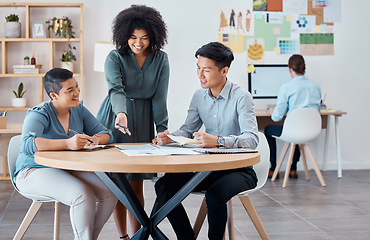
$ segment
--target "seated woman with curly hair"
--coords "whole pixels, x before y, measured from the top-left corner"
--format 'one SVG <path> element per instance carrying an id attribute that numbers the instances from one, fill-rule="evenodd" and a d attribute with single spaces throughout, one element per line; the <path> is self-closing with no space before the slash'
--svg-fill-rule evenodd
<path id="1" fill-rule="evenodd" d="M 131 7 L 123 10 L 115 18 L 113 24 L 113 39 L 116 49 L 111 51 L 105 60 L 105 73 L 108 86 L 108 95 L 104 100 L 97 115 L 97 119 L 108 128 L 112 130 L 115 143 L 127 143 L 150 142 L 154 138 L 155 134 L 166 130 L 168 121 L 167 104 L 166 106 L 169 78 L 169 66 L 167 54 L 161 50 L 167 42 L 167 28 L 159 12 L 152 8 L 142 5 L 132 5 Z M 143 179 L 152 179 L 155 174 L 139 174 L 125 173 L 140 202 L 144 205 L 143 186 Z M 121 239 L 129 239 L 127 233 L 126 218 L 127 210 L 119 201 L 114 211 L 115 222 Z M 131 229 L 133 234 L 140 229 L 140 223 L 130 214 Z"/>

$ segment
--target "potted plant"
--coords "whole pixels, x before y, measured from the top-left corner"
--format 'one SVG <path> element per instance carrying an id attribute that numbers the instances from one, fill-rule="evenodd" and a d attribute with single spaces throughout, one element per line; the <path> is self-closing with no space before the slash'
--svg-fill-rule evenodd
<path id="1" fill-rule="evenodd" d="M 72 46 L 69 44 L 68 43 L 67 48 L 65 51 L 63 51 L 61 59 L 59 59 L 61 62 L 61 67 L 69 70 L 73 72 L 73 62 L 71 61 L 76 61 L 76 57 L 73 52 L 73 50 L 76 50 L 76 47 Z"/>
<path id="2" fill-rule="evenodd" d="M 76 57 L 72 51 L 72 50 L 76 50 L 76 48 L 71 46 L 69 42 L 69 39 L 74 37 L 75 32 L 73 31 L 72 20 L 65 16 L 62 17 L 64 18 L 57 18 L 55 17 L 45 22 L 48 26 L 48 30 L 52 30 L 55 34 L 55 36 L 66 38 L 68 38 L 68 42 L 67 47 L 65 51 L 63 51 L 61 59 L 60 58 L 61 63 L 61 67 L 69 70 L 73 72 L 73 62 L 71 61 L 76 61 Z"/>
<path id="3" fill-rule="evenodd" d="M 55 36 L 57 36 L 70 39 L 70 38 L 74 38 L 75 31 L 74 33 L 73 29 L 72 22 L 69 18 L 64 16 L 63 18 L 57 18 L 55 17 L 46 21 L 46 23 L 48 26 L 48 30 L 52 30 L 55 34 Z"/>
<path id="4" fill-rule="evenodd" d="M 13 90 L 14 96 L 15 94 L 15 98 L 12 99 L 12 103 L 13 107 L 25 107 L 26 105 L 26 100 L 27 99 L 23 98 L 24 93 L 25 95 L 26 90 L 24 90 L 24 86 L 22 82 L 21 82 L 18 87 L 18 88 L 17 92 Z"/>
<path id="5" fill-rule="evenodd" d="M 5 37 L 8 38 L 20 38 L 21 34 L 21 24 L 19 23 L 19 19 L 18 15 L 14 14 L 11 14 L 5 17 L 6 21 L 4 24 L 4 29 Z"/>

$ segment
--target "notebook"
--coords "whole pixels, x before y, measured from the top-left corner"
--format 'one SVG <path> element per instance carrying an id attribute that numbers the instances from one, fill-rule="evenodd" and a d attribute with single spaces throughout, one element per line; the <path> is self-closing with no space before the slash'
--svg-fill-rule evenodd
<path id="1" fill-rule="evenodd" d="M 199 148 L 195 150 L 195 151 L 203 153 L 212 154 L 228 154 L 245 153 L 256 153 L 259 151 L 255 150 L 252 150 L 240 148 L 231 149 L 219 148 Z"/>

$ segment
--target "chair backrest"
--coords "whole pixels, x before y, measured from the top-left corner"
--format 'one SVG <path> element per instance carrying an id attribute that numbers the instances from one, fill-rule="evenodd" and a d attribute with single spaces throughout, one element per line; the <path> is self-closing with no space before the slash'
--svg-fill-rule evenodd
<path id="1" fill-rule="evenodd" d="M 25 197 L 33 200 L 34 201 L 44 202 L 55 201 L 55 200 L 49 197 L 45 196 L 40 196 L 21 192 L 13 181 L 13 179 L 16 167 L 16 161 L 18 157 L 20 150 L 21 135 L 17 135 L 12 137 L 9 143 L 8 150 L 8 156 L 7 154 L 8 162 L 9 172 L 11 179 L 11 181 L 14 187 L 19 193 Z"/>
<path id="2" fill-rule="evenodd" d="M 11 178 L 12 183 L 16 166 L 16 161 L 18 157 L 20 151 L 20 147 L 21 135 L 17 135 L 12 137 L 9 143 L 7 156 L 8 160 L 9 173 Z"/>
<path id="3" fill-rule="evenodd" d="M 257 175 L 258 180 L 256 188 L 261 188 L 265 183 L 268 177 L 268 173 L 270 161 L 269 162 L 270 155 L 270 151 L 268 143 L 265 136 L 262 132 L 258 132 L 259 142 L 258 146 L 257 146 L 256 150 L 258 150 L 260 154 L 260 162 L 257 164 L 253 166 L 253 168 Z"/>
<path id="4" fill-rule="evenodd" d="M 303 144 L 311 141 L 320 135 L 321 129 L 321 118 L 320 114 L 316 109 L 312 108 L 300 108 L 292 111 L 286 119 L 285 119 L 281 136 L 278 138 L 286 142 L 289 142 L 295 144 Z"/>

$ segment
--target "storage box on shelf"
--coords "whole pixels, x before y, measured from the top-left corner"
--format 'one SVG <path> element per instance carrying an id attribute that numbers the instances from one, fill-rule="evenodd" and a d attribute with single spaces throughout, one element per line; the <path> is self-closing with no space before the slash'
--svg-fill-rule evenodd
<path id="1" fill-rule="evenodd" d="M 0 3 L 0 12 L 16 11 L 20 16 L 20 21 L 22 25 L 22 32 L 20 38 L 7 38 L 3 35 L 0 35 L 0 41 L 1 47 L 0 52 L 1 54 L 0 85 L 2 81 L 13 81 L 15 86 L 22 81 L 27 81 L 32 82 L 34 79 L 39 81 L 34 83 L 38 85 L 39 93 L 33 93 L 26 97 L 32 97 L 39 96 L 36 102 L 41 103 L 44 99 L 44 94 L 42 78 L 49 69 L 56 67 L 60 67 L 60 49 L 65 49 L 68 44 L 76 46 L 75 53 L 77 57 L 74 69 L 74 75 L 79 82 L 81 90 L 80 98 L 83 99 L 84 80 L 83 67 L 83 3 Z M 44 26 L 44 31 L 48 31 L 45 22 L 49 19 L 53 18 L 56 13 L 66 17 L 71 11 L 74 16 L 73 25 L 75 33 L 75 38 L 60 38 L 50 33 L 50 37 L 42 36 L 37 36 L 32 32 L 35 27 L 35 22 Z M 36 49 L 36 53 L 43 52 L 44 59 L 35 63 L 43 66 L 40 68 L 36 67 L 32 70 L 22 70 L 19 65 L 23 65 L 23 60 L 24 56 L 29 55 L 29 49 Z M 4 106 L 0 103 L 0 111 L 6 110 L 9 111 L 25 111 L 30 107 L 19 108 Z M 9 98 L 13 90 L 9 87 Z M 18 68 L 13 66 L 18 64 Z"/>

